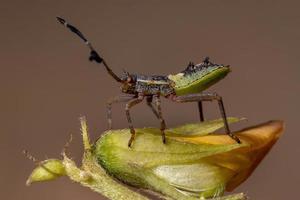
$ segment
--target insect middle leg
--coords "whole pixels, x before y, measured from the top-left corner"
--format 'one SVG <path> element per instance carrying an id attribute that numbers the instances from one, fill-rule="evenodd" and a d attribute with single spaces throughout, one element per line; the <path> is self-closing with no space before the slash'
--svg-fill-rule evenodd
<path id="1" fill-rule="evenodd" d="M 130 100 L 134 99 L 135 97 L 135 95 L 131 95 L 127 94 L 129 95 L 122 95 L 114 97 L 108 100 L 107 105 L 107 111 L 108 127 L 110 129 L 112 129 L 112 105 L 113 103 L 128 102 Z"/>
<path id="2" fill-rule="evenodd" d="M 208 101 L 217 100 L 221 114 L 221 115 L 223 119 L 226 132 L 226 134 L 227 134 L 238 143 L 242 143 L 241 142 L 238 137 L 231 133 L 231 131 L 230 131 L 227 119 L 223 102 L 222 97 L 215 93 L 199 93 L 197 94 L 192 94 L 180 96 L 176 96 L 171 99 L 174 101 L 179 102 L 183 102 Z"/>
<path id="3" fill-rule="evenodd" d="M 128 142 L 128 147 L 131 147 L 131 145 L 133 141 L 135 138 L 136 133 L 135 132 L 132 122 L 129 110 L 130 110 L 130 108 L 139 103 L 143 101 L 144 96 L 140 95 L 139 94 L 138 98 L 136 98 L 131 100 L 127 103 L 126 104 L 125 110 L 127 119 L 128 121 L 131 134 L 131 137 L 129 141 Z"/>
<path id="4" fill-rule="evenodd" d="M 147 104 L 150 108 L 156 117 L 159 119 L 159 115 L 157 111 L 154 107 L 152 103 L 153 97 L 154 96 L 147 96 L 146 101 L 147 99 Z"/>
<path id="5" fill-rule="evenodd" d="M 165 145 L 166 142 L 165 132 L 166 126 L 165 121 L 162 116 L 161 106 L 160 103 L 161 105 L 160 97 L 157 95 L 155 95 L 154 98 L 155 98 L 155 102 L 157 107 L 158 115 L 158 117 L 160 121 L 160 128 L 162 136 L 162 140 Z"/>

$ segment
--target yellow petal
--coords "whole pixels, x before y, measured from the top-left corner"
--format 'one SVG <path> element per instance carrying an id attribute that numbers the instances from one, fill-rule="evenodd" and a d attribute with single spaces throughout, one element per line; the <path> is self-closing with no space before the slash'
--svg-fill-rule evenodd
<path id="1" fill-rule="evenodd" d="M 244 145 L 240 148 L 234 149 L 232 151 L 219 154 L 215 155 L 205 158 L 206 161 L 211 163 L 225 168 L 232 171 L 234 174 L 232 178 L 230 178 L 228 184 L 227 182 L 226 190 L 231 191 L 239 185 L 248 178 L 260 162 L 269 151 L 274 144 L 281 135 L 283 131 L 284 127 L 284 123 L 281 121 L 271 121 L 266 123 L 253 127 L 248 128 L 235 133 L 241 140 Z M 236 142 L 226 135 L 207 135 L 209 136 L 189 137 L 175 137 L 176 140 L 197 144 L 233 144 Z"/>

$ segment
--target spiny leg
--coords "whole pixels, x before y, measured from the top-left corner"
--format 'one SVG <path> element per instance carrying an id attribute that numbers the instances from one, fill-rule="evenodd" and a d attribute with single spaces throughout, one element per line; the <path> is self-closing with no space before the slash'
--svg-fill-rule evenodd
<path id="1" fill-rule="evenodd" d="M 221 115 L 223 119 L 226 132 L 226 134 L 227 134 L 238 143 L 242 143 L 241 142 L 238 137 L 231 133 L 227 120 L 223 102 L 222 97 L 215 93 L 200 93 L 196 94 L 193 94 L 180 96 L 176 96 L 171 99 L 177 102 L 183 102 L 208 101 L 217 100 L 221 114 Z"/>
<path id="2" fill-rule="evenodd" d="M 150 108 L 156 117 L 159 118 L 159 115 L 157 111 L 154 107 L 152 103 L 153 97 L 151 96 L 149 96 L 145 99 L 147 100 L 147 104 Z"/>
<path id="3" fill-rule="evenodd" d="M 165 132 L 166 126 L 165 121 L 162 116 L 161 105 L 160 97 L 156 95 L 155 97 L 154 95 L 156 105 L 157 107 L 158 113 L 158 117 L 160 121 L 160 128 L 162 136 L 162 140 L 165 145 L 166 141 Z"/>
<path id="4" fill-rule="evenodd" d="M 200 122 L 203 122 L 204 120 L 203 108 L 202 101 L 198 101 L 198 108 L 199 112 Z"/>
<path id="5" fill-rule="evenodd" d="M 108 129 L 112 129 L 112 105 L 113 103 L 128 102 L 128 101 L 133 99 L 136 97 L 133 95 L 129 95 L 129 94 L 127 95 L 122 95 L 114 97 L 108 100 L 107 105 L 107 113 L 108 125 Z"/>
<path id="6" fill-rule="evenodd" d="M 126 115 L 128 122 L 131 134 L 131 137 L 129 141 L 128 142 L 128 147 L 131 147 L 131 145 L 133 141 L 135 138 L 135 132 L 134 127 L 133 127 L 131 118 L 129 110 L 130 110 L 130 108 L 139 103 L 143 100 L 144 96 L 140 96 L 142 95 L 138 96 L 138 98 L 133 99 L 129 101 L 126 105 L 125 109 Z"/>

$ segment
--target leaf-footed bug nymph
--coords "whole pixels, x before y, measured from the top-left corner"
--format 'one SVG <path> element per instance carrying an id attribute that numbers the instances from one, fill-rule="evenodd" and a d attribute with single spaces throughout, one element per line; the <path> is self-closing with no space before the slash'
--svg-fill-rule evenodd
<path id="1" fill-rule="evenodd" d="M 197 64 L 189 63 L 185 70 L 177 74 L 165 76 L 161 75 L 144 75 L 125 72 L 123 76 L 120 77 L 114 73 L 102 57 L 100 57 L 91 44 L 77 28 L 71 25 L 61 18 L 57 16 L 57 20 L 71 31 L 79 36 L 91 50 L 89 60 L 94 61 L 100 64 L 102 63 L 108 72 L 115 80 L 121 84 L 121 90 L 124 95 L 117 96 L 108 101 L 107 105 L 108 111 L 107 110 L 109 129 L 112 129 L 112 116 L 111 112 L 113 103 L 123 102 L 126 103 L 125 110 L 131 134 L 131 138 L 128 142 L 128 146 L 130 147 L 135 137 L 135 130 L 132 123 L 130 112 L 132 107 L 146 99 L 147 104 L 151 109 L 160 122 L 160 127 L 163 143 L 166 143 L 165 131 L 166 127 L 165 120 L 163 119 L 160 98 L 161 96 L 175 102 L 197 102 L 200 116 L 200 122 L 204 121 L 204 118 L 202 106 L 202 101 L 210 101 L 217 100 L 222 117 L 224 122 L 226 133 L 238 143 L 241 143 L 238 137 L 231 133 L 227 120 L 222 98 L 222 97 L 215 93 L 207 92 L 202 92 L 206 89 L 225 77 L 230 71 L 229 66 L 212 63 L 207 56 L 202 63 Z M 154 100 L 155 106 L 152 103 Z"/>

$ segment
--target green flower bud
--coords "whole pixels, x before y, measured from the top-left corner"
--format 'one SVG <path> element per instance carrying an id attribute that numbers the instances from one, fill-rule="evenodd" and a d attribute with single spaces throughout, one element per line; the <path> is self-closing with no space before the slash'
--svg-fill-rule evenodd
<path id="1" fill-rule="evenodd" d="M 152 128 L 136 129 L 137 136 L 131 149 L 127 147 L 127 142 L 130 137 L 130 130 L 115 130 L 106 132 L 97 142 L 93 153 L 96 157 L 101 165 L 112 175 L 122 181 L 132 185 L 156 191 L 175 199 L 185 199 L 189 197 L 204 198 L 217 197 L 223 194 L 225 190 L 232 190 L 248 177 L 277 139 L 282 131 L 282 122 L 278 121 L 274 122 L 270 122 L 261 126 L 246 130 L 237 133 L 238 137 L 242 140 L 242 144 L 238 144 L 225 135 L 208 134 L 224 125 L 221 119 L 209 122 L 187 125 L 172 129 L 166 130 L 167 138 L 167 144 L 162 143 L 159 129 Z M 239 120 L 235 118 L 229 118 L 230 123 Z"/>
<path id="2" fill-rule="evenodd" d="M 271 148 L 283 131 L 283 121 L 273 121 L 235 133 L 241 140 L 243 144 L 238 144 L 226 135 L 209 134 L 223 126 L 223 120 L 215 120 L 194 124 L 190 124 L 166 130 L 167 144 L 162 143 L 159 129 L 153 128 L 136 129 L 137 135 L 131 149 L 127 147 L 127 143 L 130 137 L 129 129 L 108 131 L 94 144 L 90 144 L 85 118 L 81 118 L 81 128 L 83 140 L 84 152 L 82 166 L 77 167 L 74 161 L 64 152 L 62 160 L 50 159 L 39 163 L 27 180 L 28 185 L 33 182 L 52 180 L 64 175 L 86 187 L 103 195 L 112 200 L 125 200 L 129 199 L 140 200 L 149 200 L 146 196 L 133 191 L 121 184 L 116 178 L 125 183 L 157 192 L 165 199 L 172 200 L 192 200 L 216 197 L 215 200 L 243 200 L 247 198 L 243 193 L 220 197 L 225 191 L 231 191 L 247 179 L 259 163 Z M 236 118 L 227 118 L 230 123 L 240 121 Z"/>
<path id="3" fill-rule="evenodd" d="M 33 171 L 29 177 L 26 182 L 26 185 L 30 185 L 31 183 L 36 182 L 46 181 L 53 180 L 57 178 L 66 174 L 64 165 L 63 164 L 61 160 L 53 159 L 48 159 L 38 164 L 38 165 Z"/>

